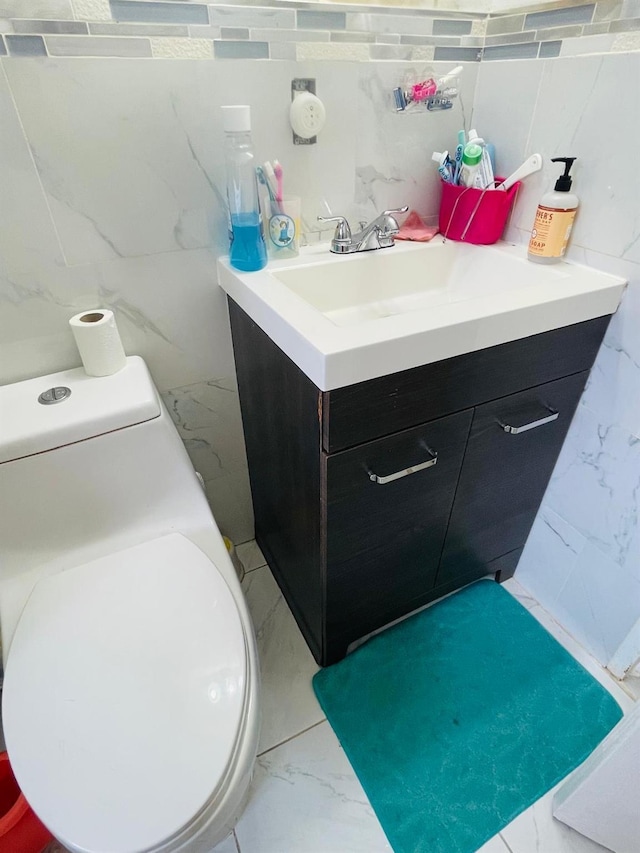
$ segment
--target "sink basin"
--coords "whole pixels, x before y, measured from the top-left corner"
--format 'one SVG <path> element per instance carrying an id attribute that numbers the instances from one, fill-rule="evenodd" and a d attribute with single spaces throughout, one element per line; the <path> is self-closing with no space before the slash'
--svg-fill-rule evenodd
<path id="1" fill-rule="evenodd" d="M 264 270 L 246 274 L 233 269 L 224 257 L 218 261 L 219 285 L 307 375 L 321 391 L 333 389 L 613 313 L 617 309 L 626 280 L 581 265 L 564 263 L 546 266 L 528 262 L 525 247 L 500 242 L 492 246 L 474 246 L 436 238 L 428 244 L 398 243 L 391 248 L 345 256 L 331 255 L 328 244 L 303 249 L 298 258 L 270 263 Z"/>
<path id="2" fill-rule="evenodd" d="M 540 269 L 529 263 L 523 264 L 521 258 L 489 251 L 478 251 L 478 247 L 439 241 L 430 246 L 429 253 L 386 250 L 357 254 L 341 258 L 341 264 L 326 262 L 284 270 L 273 271 L 272 275 L 294 293 L 338 326 L 348 326 L 440 305 L 474 299 L 482 299 L 505 290 L 510 291 L 536 285 L 540 277 Z M 568 275 L 561 267 L 545 271 L 547 276 L 563 279 Z"/>

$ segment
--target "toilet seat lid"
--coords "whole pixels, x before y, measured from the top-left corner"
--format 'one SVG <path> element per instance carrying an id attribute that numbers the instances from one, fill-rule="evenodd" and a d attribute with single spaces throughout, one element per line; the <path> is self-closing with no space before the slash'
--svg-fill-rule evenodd
<path id="1" fill-rule="evenodd" d="M 200 549 L 180 534 L 170 534 L 44 579 L 37 584 L 20 619 L 9 653 L 3 695 L 4 726 L 11 763 L 19 784 L 34 811 L 62 843 L 94 853 L 131 853 L 154 848 L 186 827 L 214 795 L 233 756 L 244 714 L 247 672 L 245 636 L 236 603 L 220 572 Z"/>

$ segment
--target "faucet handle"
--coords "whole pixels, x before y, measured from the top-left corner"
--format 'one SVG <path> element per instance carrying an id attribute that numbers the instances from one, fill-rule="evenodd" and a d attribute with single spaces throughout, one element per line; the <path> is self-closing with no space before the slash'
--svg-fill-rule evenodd
<path id="1" fill-rule="evenodd" d="M 318 216 L 318 222 L 337 222 L 335 233 L 331 242 L 331 251 L 338 254 L 342 254 L 349 251 L 351 244 L 351 230 L 347 221 L 344 216 Z"/>
<path id="2" fill-rule="evenodd" d="M 402 207 L 395 209 L 385 210 L 382 215 L 385 216 L 391 216 L 396 214 L 405 213 L 408 211 L 408 206 L 406 205 Z"/>
<path id="3" fill-rule="evenodd" d="M 384 221 L 384 225 L 383 229 L 384 236 L 393 237 L 399 233 L 400 227 L 395 217 L 395 214 L 404 213 L 408 211 L 408 206 L 396 209 L 386 210 L 380 215 L 380 220 Z"/>
<path id="4" fill-rule="evenodd" d="M 333 242 L 347 243 L 351 241 L 351 230 L 347 219 L 343 216 L 327 217 L 318 216 L 317 219 L 320 222 L 338 222 L 334 235 Z"/>

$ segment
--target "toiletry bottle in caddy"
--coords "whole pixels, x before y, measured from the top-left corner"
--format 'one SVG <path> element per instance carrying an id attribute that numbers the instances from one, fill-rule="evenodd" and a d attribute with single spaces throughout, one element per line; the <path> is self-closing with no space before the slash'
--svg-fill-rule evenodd
<path id="1" fill-rule="evenodd" d="M 475 143 L 467 143 L 463 150 L 460 172 L 459 173 L 459 184 L 471 188 L 476 185 L 476 177 L 481 165 L 483 150 L 482 146 Z"/>
<path id="2" fill-rule="evenodd" d="M 537 209 L 528 249 L 528 259 L 538 263 L 549 264 L 559 262 L 565 253 L 579 204 L 579 198 L 571 191 L 572 179 L 569 174 L 576 157 L 554 157 L 550 162 L 561 162 L 565 164 L 564 174 L 556 181 L 554 191 L 546 193 L 541 199 Z"/>
<path id="3" fill-rule="evenodd" d="M 230 265 L 242 271 L 255 271 L 263 268 L 267 262 L 267 257 L 263 226 L 259 205 L 256 175 L 251 134 L 250 106 L 228 106 L 222 108 L 225 137 L 225 154 L 227 173 L 227 190 L 229 217 Z"/>

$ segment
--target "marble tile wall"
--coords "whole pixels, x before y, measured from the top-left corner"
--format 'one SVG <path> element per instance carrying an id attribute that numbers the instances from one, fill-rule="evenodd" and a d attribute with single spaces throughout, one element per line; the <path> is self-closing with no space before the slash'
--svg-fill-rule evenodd
<path id="1" fill-rule="evenodd" d="M 392 109 L 390 92 L 406 71 L 443 73 L 450 64 L 294 62 L 228 62 L 82 58 L 49 58 L 43 61 L 9 57 L 0 60 L 0 295 L 0 384 L 75 366 L 80 361 L 67 325 L 68 317 L 84 309 L 103 305 L 114 309 L 126 351 L 144 356 L 194 462 L 206 480 L 210 500 L 222 530 L 239 543 L 254 536 L 250 496 L 226 305 L 216 282 L 215 257 L 226 249 L 223 143 L 218 107 L 224 103 L 251 103 L 257 159 L 280 159 L 289 191 L 304 198 L 303 217 L 309 239 L 318 238 L 316 216 L 331 211 L 359 219 L 406 202 L 427 217 L 437 213 L 437 175 L 429 159 L 430 152 L 448 146 L 460 125 L 469 126 L 478 66 L 469 63 L 461 77 L 461 94 L 451 111 L 398 116 Z M 292 77 L 312 76 L 327 107 L 328 123 L 315 146 L 293 146 L 287 117 Z"/>
<path id="2" fill-rule="evenodd" d="M 507 237 L 517 241 L 527 241 L 539 197 L 553 185 L 555 170 L 549 157 L 575 155 L 574 190 L 582 200 L 568 255 L 576 261 L 625 276 L 630 282 L 621 306 L 610 325 L 515 576 L 561 624 L 605 665 L 640 615 L 640 212 L 640 176 L 617 151 L 640 133 L 640 102 L 636 91 L 640 74 L 640 55 L 631 53 L 549 60 L 481 64 L 472 125 L 496 144 L 499 171 L 507 173 L 537 150 L 545 157 L 545 170 L 524 182 Z"/>

